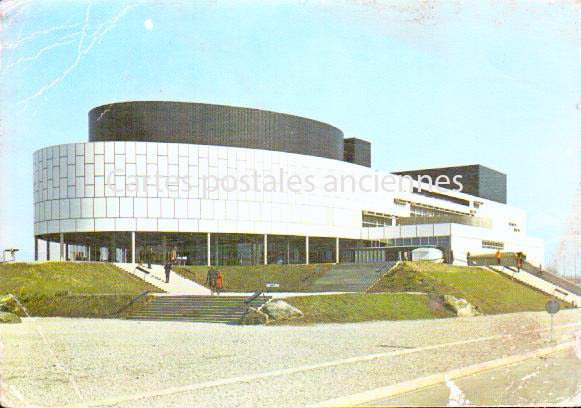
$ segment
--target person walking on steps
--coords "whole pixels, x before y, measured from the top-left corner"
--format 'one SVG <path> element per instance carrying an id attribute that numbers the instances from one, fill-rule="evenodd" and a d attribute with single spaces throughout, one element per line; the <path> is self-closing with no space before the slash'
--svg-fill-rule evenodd
<path id="1" fill-rule="evenodd" d="M 496 257 L 497 265 L 500 265 L 501 263 L 501 254 L 500 250 L 497 250 L 496 253 Z"/>
<path id="2" fill-rule="evenodd" d="M 210 267 L 207 272 L 206 285 L 210 288 L 212 296 L 215 292 L 216 286 L 216 278 L 215 269 L 212 267 Z"/>
<path id="3" fill-rule="evenodd" d="M 222 272 L 217 271 L 216 280 L 216 286 L 215 284 L 217 294 L 219 295 L 222 290 L 223 286 L 223 275 L 220 273 Z"/>
<path id="4" fill-rule="evenodd" d="M 171 270 L 171 265 L 172 265 L 170 261 L 168 261 L 165 265 L 164 267 L 165 271 L 166 283 L 169 283 L 169 281 Z"/>
<path id="5" fill-rule="evenodd" d="M 150 269 L 151 269 L 151 264 L 153 255 L 153 251 L 152 247 L 149 247 L 146 252 L 147 268 Z"/>

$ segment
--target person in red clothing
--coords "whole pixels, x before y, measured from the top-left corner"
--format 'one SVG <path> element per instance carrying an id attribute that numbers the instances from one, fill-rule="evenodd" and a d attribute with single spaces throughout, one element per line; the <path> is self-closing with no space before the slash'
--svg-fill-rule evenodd
<path id="1" fill-rule="evenodd" d="M 219 296 L 223 286 L 223 276 L 221 272 L 218 272 L 218 274 L 216 278 L 216 291 Z"/>
<path id="2" fill-rule="evenodd" d="M 496 255 L 497 264 L 500 265 L 501 263 L 501 254 L 500 250 L 497 250 Z"/>

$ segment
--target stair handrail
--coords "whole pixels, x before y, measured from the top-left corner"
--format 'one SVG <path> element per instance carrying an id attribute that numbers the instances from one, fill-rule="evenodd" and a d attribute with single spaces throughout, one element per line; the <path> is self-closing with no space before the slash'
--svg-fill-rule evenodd
<path id="1" fill-rule="evenodd" d="M 387 263 L 382 263 L 379 268 L 377 268 L 375 272 L 379 274 L 379 273 L 383 273 L 387 268 L 390 265 Z"/>
<path id="2" fill-rule="evenodd" d="M 380 275 L 379 276 L 372 285 L 369 286 L 365 291 L 365 293 L 367 293 L 385 276 L 396 268 L 400 263 L 400 261 L 396 261 L 393 263 L 394 261 L 386 261 L 380 268 L 376 269 L 375 273 Z M 391 265 L 391 268 L 388 267 Z"/>
<path id="3" fill-rule="evenodd" d="M 150 293 L 150 291 L 148 290 L 146 290 L 144 291 L 135 297 L 130 300 L 129 303 L 128 303 L 115 312 L 115 316 L 116 315 L 122 312 L 128 308 L 137 301 L 143 297 Z"/>
<path id="4" fill-rule="evenodd" d="M 546 290 L 539 287 L 533 284 L 525 282 L 519 278 L 520 282 L 525 285 L 539 291 L 555 296 L 555 292 L 560 294 L 564 298 L 559 298 L 560 300 L 571 303 L 575 306 L 575 300 L 568 300 L 568 297 L 573 296 L 579 296 L 574 292 L 555 283 L 545 277 L 529 272 L 525 268 L 521 268 L 521 271 L 525 272 L 538 278 L 543 280 L 543 281 L 552 285 L 552 290 Z M 501 267 L 505 274 L 507 270 L 512 273 L 512 280 L 519 271 L 517 270 L 515 266 L 497 265 L 492 265 L 490 266 L 485 266 L 487 269 L 498 272 Z M 543 274 L 547 271 L 542 270 Z M 531 267 L 535 267 L 532 264 Z M 552 274 L 550 275 L 557 276 Z"/>
<path id="5" fill-rule="evenodd" d="M 245 299 L 244 302 L 247 307 L 249 306 L 251 302 L 252 302 L 258 298 L 262 295 L 263 295 L 263 291 L 257 291 L 251 296 Z"/>
<path id="6" fill-rule="evenodd" d="M 570 292 L 578 296 L 581 295 L 581 288 L 576 284 L 561 276 L 539 268 L 535 266 L 529 262 L 525 261 L 521 269 L 527 272 L 552 284 Z"/>

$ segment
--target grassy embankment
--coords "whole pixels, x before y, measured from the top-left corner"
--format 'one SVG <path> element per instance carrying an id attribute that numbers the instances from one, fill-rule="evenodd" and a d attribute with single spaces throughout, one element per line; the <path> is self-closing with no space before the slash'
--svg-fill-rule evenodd
<path id="1" fill-rule="evenodd" d="M 311 264 L 307 265 L 267 265 L 245 266 L 222 266 L 216 267 L 222 274 L 224 278 L 224 292 L 250 292 L 263 291 L 267 290 L 266 283 L 276 283 L 280 285 L 278 288 L 268 288 L 269 292 L 307 292 L 314 281 L 328 272 L 332 266 L 331 264 Z M 208 268 L 207 266 L 189 266 L 179 267 L 172 268 L 179 274 L 202 285 L 205 285 Z"/>
<path id="2" fill-rule="evenodd" d="M 305 313 L 305 318 L 298 323 L 346 322 L 437 318 L 454 316 L 443 304 L 443 295 L 448 294 L 466 299 L 485 314 L 490 314 L 537 310 L 543 310 L 549 296 L 521 284 L 501 274 L 480 268 L 472 268 L 420 262 L 408 262 L 402 264 L 383 278 L 367 293 L 320 296 L 295 297 L 286 299 Z M 11 293 L 16 295 L 33 316 L 103 317 L 111 316 L 142 291 L 160 292 L 157 288 L 108 264 L 96 263 L 47 262 L 35 264 L 17 263 L 0 265 L 0 295 Z M 225 278 L 225 291 L 250 292 L 265 289 L 265 282 L 279 283 L 280 287 L 270 291 L 306 292 L 314 281 L 328 271 L 331 265 L 268 265 L 264 266 L 237 266 L 219 267 Z M 201 284 L 205 283 L 207 267 L 177 267 L 177 272 Z M 404 294 L 400 292 L 421 292 L 426 294 Z"/>
<path id="3" fill-rule="evenodd" d="M 0 296 L 10 293 L 16 296 L 32 316 L 96 317 L 107 317 L 112 316 L 132 299 L 145 290 L 152 292 L 161 292 L 159 289 L 109 264 L 84 262 L 80 263 L 66 262 L 48 262 L 44 263 L 12 263 L 0 265 Z"/>
<path id="4" fill-rule="evenodd" d="M 407 262 L 400 265 L 390 274 L 386 276 L 371 288 L 370 292 L 387 292 L 410 291 L 426 292 L 436 296 L 442 296 L 446 294 L 464 298 L 477 307 L 485 314 L 494 314 L 527 311 L 539 311 L 544 310 L 545 304 L 551 297 L 537 290 L 527 286 L 500 273 L 483 268 L 455 266 L 422 262 Z M 566 303 L 561 305 L 566 307 Z"/>
<path id="5" fill-rule="evenodd" d="M 343 323 L 368 321 L 429 319 L 448 317 L 455 315 L 429 296 L 424 295 L 389 293 L 351 293 L 349 294 L 304 296 L 288 298 L 284 300 L 302 311 L 305 317 L 299 320 L 278 322 L 279 324 Z"/>
<path id="6" fill-rule="evenodd" d="M 443 295 L 447 294 L 466 299 L 485 314 L 494 314 L 527 311 L 542 311 L 550 296 L 524 285 L 501 274 L 481 268 L 473 268 L 423 262 L 407 262 L 401 264 L 375 284 L 367 294 L 353 294 L 322 296 L 296 297 L 285 300 L 303 311 L 305 318 L 298 324 L 382 320 L 420 319 L 450 317 L 455 315 L 444 305 Z M 403 294 L 400 292 L 420 292 L 426 295 Z M 562 308 L 569 307 L 562 302 Z"/>

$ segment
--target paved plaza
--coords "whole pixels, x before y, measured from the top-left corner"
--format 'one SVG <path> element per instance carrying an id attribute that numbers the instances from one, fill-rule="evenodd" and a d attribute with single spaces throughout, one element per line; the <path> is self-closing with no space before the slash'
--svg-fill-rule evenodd
<path id="1" fill-rule="evenodd" d="M 0 370 L 4 397 L 14 405 L 67 406 L 163 407 L 167 406 L 242 407 L 306 406 L 404 381 L 548 346 L 549 317 L 545 312 L 529 312 L 473 318 L 303 326 L 242 326 L 196 323 L 54 318 L 25 319 L 23 324 L 5 325 L 0 328 L 1 353 Z M 581 329 L 581 310 L 561 311 L 555 318 L 556 342 L 572 341 L 575 330 Z M 441 397 L 434 397 L 433 404 L 442 404 Z M 551 402 L 561 396 L 552 396 Z"/>

